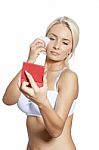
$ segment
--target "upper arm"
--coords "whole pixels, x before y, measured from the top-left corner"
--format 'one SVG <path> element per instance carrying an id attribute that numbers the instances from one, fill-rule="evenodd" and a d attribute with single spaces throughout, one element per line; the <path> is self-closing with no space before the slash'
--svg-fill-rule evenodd
<path id="1" fill-rule="evenodd" d="M 3 102 L 7 105 L 12 105 L 16 103 L 17 103 L 18 100 L 21 92 L 20 91 L 19 87 L 18 86 L 18 82 L 20 75 L 20 71 L 13 79 L 9 84 L 5 91 L 3 98 Z"/>
<path id="2" fill-rule="evenodd" d="M 67 117 L 71 107 L 74 100 L 75 99 L 77 98 L 78 94 L 78 79 L 77 74 L 69 70 L 65 70 L 67 71 L 64 71 L 59 80 L 58 87 L 58 92 L 59 92 L 56 103 L 55 110 L 59 116 L 64 120 L 62 121 L 65 121 Z"/>

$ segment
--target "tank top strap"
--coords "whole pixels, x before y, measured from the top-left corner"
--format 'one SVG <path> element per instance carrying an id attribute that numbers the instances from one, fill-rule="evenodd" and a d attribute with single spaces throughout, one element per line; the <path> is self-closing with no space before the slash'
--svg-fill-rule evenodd
<path id="1" fill-rule="evenodd" d="M 65 66 L 60 72 L 55 81 L 54 86 L 54 90 L 58 91 L 57 83 L 62 73 L 65 69 L 67 69 Z"/>

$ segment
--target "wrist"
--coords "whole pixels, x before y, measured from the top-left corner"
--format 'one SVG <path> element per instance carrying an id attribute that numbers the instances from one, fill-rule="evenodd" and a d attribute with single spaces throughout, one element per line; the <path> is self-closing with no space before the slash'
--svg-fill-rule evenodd
<path id="1" fill-rule="evenodd" d="M 44 100 L 43 101 L 43 102 L 38 104 L 39 109 L 48 108 L 50 108 L 50 105 L 48 99 Z"/>
<path id="2" fill-rule="evenodd" d="M 28 58 L 27 61 L 29 63 L 34 63 L 36 59 L 37 58 Z"/>
<path id="3" fill-rule="evenodd" d="M 33 60 L 28 59 L 27 62 L 29 63 L 33 63 Z"/>
<path id="4" fill-rule="evenodd" d="M 32 63 L 34 63 L 36 60 L 38 56 L 38 54 L 34 54 L 36 55 L 30 56 L 28 57 L 27 62 Z"/>

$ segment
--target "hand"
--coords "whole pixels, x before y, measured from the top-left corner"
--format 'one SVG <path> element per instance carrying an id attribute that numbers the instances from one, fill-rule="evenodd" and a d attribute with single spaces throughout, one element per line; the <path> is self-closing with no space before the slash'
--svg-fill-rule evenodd
<path id="1" fill-rule="evenodd" d="M 34 63 L 37 57 L 41 51 L 45 51 L 44 52 L 46 51 L 46 45 L 44 41 L 40 39 L 36 39 L 35 42 L 34 40 L 32 44 L 31 42 L 29 54 L 27 62 Z"/>
<path id="2" fill-rule="evenodd" d="M 43 104 L 46 102 L 47 98 L 47 89 L 48 89 L 46 76 L 47 76 L 46 70 L 44 73 L 43 82 L 43 86 L 39 88 L 31 75 L 31 74 L 26 71 L 25 72 L 27 77 L 29 81 L 29 82 L 24 81 L 24 82 L 21 84 L 20 89 L 23 93 L 25 96 L 38 105 Z M 32 87 L 28 87 L 29 83 L 31 86 Z"/>

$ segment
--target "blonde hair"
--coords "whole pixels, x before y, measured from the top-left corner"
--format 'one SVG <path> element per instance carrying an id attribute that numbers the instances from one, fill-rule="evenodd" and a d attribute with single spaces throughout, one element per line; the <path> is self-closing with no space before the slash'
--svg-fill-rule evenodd
<path id="1" fill-rule="evenodd" d="M 59 24 L 65 24 L 71 32 L 72 36 L 72 49 L 70 54 L 65 60 L 66 65 L 68 65 L 68 62 L 70 58 L 71 58 L 75 51 L 75 49 L 78 43 L 79 39 L 79 28 L 75 21 L 72 19 L 65 16 L 61 17 L 60 17 L 56 19 L 52 22 L 51 22 L 46 31 L 46 36 L 47 36 L 50 30 L 54 25 Z"/>

